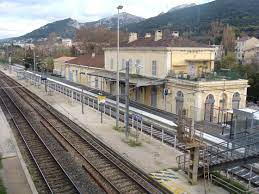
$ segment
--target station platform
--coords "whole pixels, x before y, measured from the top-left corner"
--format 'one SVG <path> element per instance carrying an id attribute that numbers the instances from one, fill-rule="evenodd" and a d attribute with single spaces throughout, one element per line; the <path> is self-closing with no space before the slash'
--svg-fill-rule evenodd
<path id="1" fill-rule="evenodd" d="M 31 178 L 27 172 L 24 171 L 26 167 L 21 165 L 25 165 L 24 161 L 21 159 L 21 155 L 19 155 L 19 151 L 17 147 L 10 127 L 0 106 L 0 141 L 0 151 L 2 159 L 2 169 L 0 169 L 0 176 L 2 180 L 7 193 L 10 194 L 29 194 L 33 193 L 30 185 L 33 187 L 33 190 L 36 191 L 34 186 L 31 180 Z"/>

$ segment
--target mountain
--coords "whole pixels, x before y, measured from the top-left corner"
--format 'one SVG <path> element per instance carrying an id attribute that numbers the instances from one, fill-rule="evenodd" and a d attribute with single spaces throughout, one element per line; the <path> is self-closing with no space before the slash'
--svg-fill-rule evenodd
<path id="1" fill-rule="evenodd" d="M 56 21 L 52 23 L 47 24 L 31 32 L 19 37 L 2 40 L 0 42 L 25 41 L 25 42 L 30 41 L 36 41 L 44 38 L 48 38 L 49 34 L 53 32 L 55 32 L 55 33 L 63 38 L 69 38 L 73 39 L 75 35 L 76 30 L 80 28 L 81 26 L 90 27 L 99 27 L 116 28 L 117 26 L 117 15 L 114 15 L 109 17 L 101 19 L 97 21 L 84 23 L 80 23 L 76 20 L 69 18 L 62 20 Z M 133 23 L 137 23 L 144 20 L 145 19 L 125 12 L 121 13 L 120 14 L 120 23 L 122 27 Z"/>
<path id="2" fill-rule="evenodd" d="M 97 21 L 85 23 L 85 25 L 83 26 L 90 27 L 102 27 L 113 28 L 117 28 L 117 24 L 118 14 L 105 18 L 101 19 Z M 120 24 L 123 26 L 121 27 L 126 26 L 130 24 L 137 23 L 145 20 L 144 18 L 140 17 L 124 12 L 123 12 L 119 14 L 120 20 Z"/>
<path id="3" fill-rule="evenodd" d="M 196 4 L 194 3 L 190 4 L 184 4 L 171 8 L 168 12 L 170 13 L 171 12 L 185 8 L 196 6 Z"/>
<path id="4" fill-rule="evenodd" d="M 202 34 L 202 32 L 207 32 L 210 28 L 211 23 L 217 20 L 222 22 L 236 27 L 240 31 L 246 32 L 250 35 L 259 36 L 259 0 L 217 0 L 204 4 L 194 6 L 180 9 L 150 18 L 136 24 L 131 24 L 127 26 L 127 31 L 137 32 L 143 34 L 147 32 L 152 32 L 158 29 L 167 29 L 177 30 L 181 32 L 190 32 L 194 35 Z"/>
<path id="5" fill-rule="evenodd" d="M 73 38 L 75 33 L 77 29 L 79 29 L 82 24 L 81 24 L 77 21 L 70 18 L 69 18 L 62 20 L 47 24 L 31 32 L 20 37 L 17 38 L 20 39 L 30 39 L 35 40 L 43 38 L 48 38 L 49 34 L 53 32 L 64 38 Z"/>

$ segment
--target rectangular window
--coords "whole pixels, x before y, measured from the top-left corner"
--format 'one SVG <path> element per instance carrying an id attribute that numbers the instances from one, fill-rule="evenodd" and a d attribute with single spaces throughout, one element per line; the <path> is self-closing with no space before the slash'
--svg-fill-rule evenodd
<path id="1" fill-rule="evenodd" d="M 121 66 L 123 71 L 125 71 L 126 66 L 125 59 L 122 59 L 122 65 Z"/>
<path id="2" fill-rule="evenodd" d="M 98 89 L 98 77 L 95 77 L 95 88 Z"/>
<path id="3" fill-rule="evenodd" d="M 152 61 L 152 76 L 157 76 L 157 63 L 154 59 L 154 61 Z"/>
<path id="4" fill-rule="evenodd" d="M 132 73 L 132 68 L 133 70 L 132 65 L 133 67 L 133 63 L 132 59 L 129 59 L 129 72 Z"/>
<path id="5" fill-rule="evenodd" d="M 136 74 L 140 74 L 141 64 L 139 63 L 141 63 L 139 59 L 137 59 L 136 62 Z"/>
<path id="6" fill-rule="evenodd" d="M 110 68 L 112 71 L 114 67 L 114 63 L 113 58 L 111 58 L 110 63 Z"/>

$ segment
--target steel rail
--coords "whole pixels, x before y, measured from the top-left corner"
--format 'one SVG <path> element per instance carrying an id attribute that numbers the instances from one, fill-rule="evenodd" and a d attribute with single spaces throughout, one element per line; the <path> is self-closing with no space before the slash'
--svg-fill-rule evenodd
<path id="1" fill-rule="evenodd" d="M 11 101 L 12 103 L 22 116 L 24 119 L 28 124 L 36 135 L 39 140 L 44 146 L 50 155 L 54 160 L 65 175 L 72 184 L 75 190 L 79 193 L 81 193 L 69 176 L 61 165 L 56 159 L 52 153 L 44 142 L 43 140 L 35 129 L 31 124 L 27 117 L 25 116 L 23 112 L 14 101 L 6 91 L 4 88 L 3 90 L 8 97 Z M 25 141 L 27 147 L 34 160 L 36 161 L 35 157 L 31 150 L 31 149 L 26 141 L 24 136 L 21 131 L 19 127 L 18 129 L 19 133 L 24 141 Z M 43 173 L 38 163 L 36 162 L 37 166 L 38 167 L 40 171 L 43 176 L 43 177 L 51 191 L 51 193 L 54 193 L 53 189 L 50 186 L 45 175 Z M 9 109 L 7 107 L 2 98 L 1 99 L 3 102 L 9 113 L 10 113 Z M 16 126 L 18 126 L 17 123 Z"/>
<path id="2" fill-rule="evenodd" d="M 123 169 L 117 164 L 107 156 L 91 142 L 90 142 L 84 138 L 78 133 L 76 132 L 69 126 L 65 123 L 64 123 L 62 119 L 61 119 L 55 115 L 45 107 L 44 106 L 45 110 L 47 110 L 56 118 L 60 121 L 74 133 L 83 140 L 87 142 L 91 147 L 97 151 L 103 156 L 110 162 L 119 169 L 136 184 L 140 186 L 143 189 L 149 193 L 149 191 L 145 187 L 132 177 L 132 175 L 128 175 L 130 174 L 124 171 L 126 170 Z M 94 143 L 98 144 L 100 147 L 106 151 L 107 151 L 106 148 L 105 148 L 101 146 L 96 142 L 94 140 Z M 113 157 L 114 160 L 118 160 L 113 155 L 109 153 L 111 157 Z M 39 103 L 37 99 L 31 96 L 29 96 Z M 141 181 L 147 181 L 145 180 L 140 177 L 143 180 Z M 31 95 L 27 93 L 28 92 L 25 92 L 29 95 Z M 47 118 L 43 117 L 44 118 L 47 120 Z M 68 141 L 70 140 L 65 139 Z M 132 173 L 134 173 L 133 170 Z M 102 173 L 100 172 L 99 172 L 100 174 Z M 42 115 L 41 112 L 40 114 Z M 114 187 L 116 188 L 115 185 Z M 136 173 L 135 175 L 137 175 Z"/>
<path id="3" fill-rule="evenodd" d="M 0 94 L 0 98 L 4 106 L 11 118 L 11 119 L 20 135 L 26 147 L 33 159 L 33 160 L 37 167 L 48 188 L 51 193 L 54 193 L 49 184 L 39 165 L 34 156 L 34 155 L 28 145 L 23 135 L 20 130 L 20 128 L 17 124 L 15 120 L 13 119 L 13 115 L 12 115 L 7 107 L 7 106 L 3 99 L 1 95 Z"/>
<path id="4" fill-rule="evenodd" d="M 74 150 L 75 151 L 92 167 L 105 181 L 107 181 L 110 186 L 118 193 L 120 193 L 119 189 L 113 184 L 105 177 L 104 176 L 88 159 L 81 153 L 77 149 L 67 138 L 52 125 L 44 115 L 42 115 L 40 111 L 37 111 L 44 119 L 55 131 L 56 132 L 64 139 L 67 144 L 71 146 Z M 108 193 L 110 192 L 103 186 L 97 178 L 95 178 L 94 174 L 85 168 L 87 171 L 91 176 L 97 183 L 100 186 Z M 41 122 L 46 128 L 50 133 L 54 133 L 46 126 L 46 124 L 41 121 Z M 53 136 L 59 141 L 54 135 Z"/>

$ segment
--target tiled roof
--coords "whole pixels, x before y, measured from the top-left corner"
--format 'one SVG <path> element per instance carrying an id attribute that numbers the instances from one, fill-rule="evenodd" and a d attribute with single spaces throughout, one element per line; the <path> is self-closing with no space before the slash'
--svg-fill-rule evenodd
<path id="1" fill-rule="evenodd" d="M 241 42 L 249 40 L 251 37 L 247 36 L 244 36 L 240 38 L 239 41 L 241 41 Z"/>
<path id="2" fill-rule="evenodd" d="M 83 55 L 71 60 L 67 61 L 67 63 L 72 64 L 80 65 L 85 66 L 99 68 L 104 68 L 104 55 L 97 55 L 93 56 L 88 54 L 89 55 Z"/>
<path id="3" fill-rule="evenodd" d="M 156 41 L 155 42 L 154 37 L 149 37 L 151 38 L 141 38 L 135 41 L 128 43 L 129 42 L 121 43 L 121 45 L 119 46 L 124 47 L 203 47 L 212 48 L 208 45 L 200 43 L 184 38 L 180 37 L 181 38 L 167 38 Z"/>
<path id="4" fill-rule="evenodd" d="M 61 57 L 54 59 L 54 62 L 58 62 L 65 63 L 65 62 L 76 58 L 77 57 L 68 57 L 65 56 Z"/>

